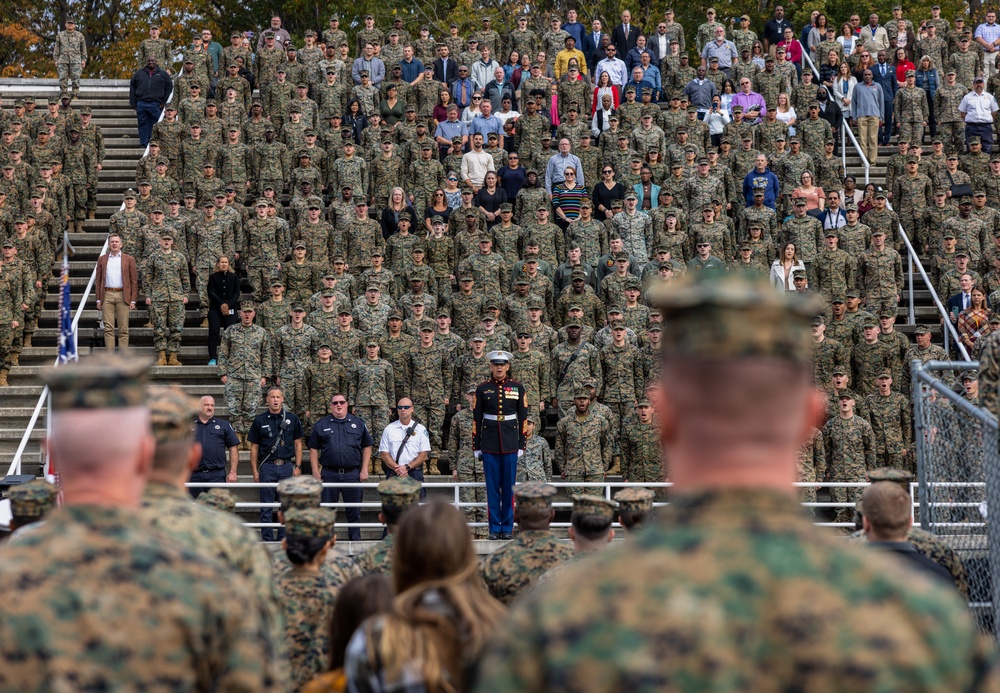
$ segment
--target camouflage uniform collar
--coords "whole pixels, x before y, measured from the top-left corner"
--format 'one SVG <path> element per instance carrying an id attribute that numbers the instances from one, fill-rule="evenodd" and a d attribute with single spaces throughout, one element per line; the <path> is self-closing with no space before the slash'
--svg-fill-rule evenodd
<path id="1" fill-rule="evenodd" d="M 154 498 L 177 498 L 190 500 L 190 496 L 185 490 L 167 482 L 153 481 L 149 481 L 146 486 L 143 493 L 143 499 Z"/>
<path id="2" fill-rule="evenodd" d="M 671 504 L 665 509 L 664 516 L 657 524 L 666 527 L 680 525 L 703 525 L 741 527 L 752 525 L 759 528 L 779 531 L 790 529 L 789 523 L 799 522 L 808 526 L 809 521 L 794 494 L 786 494 L 767 489 L 735 488 L 702 490 L 679 494 L 671 498 Z"/>

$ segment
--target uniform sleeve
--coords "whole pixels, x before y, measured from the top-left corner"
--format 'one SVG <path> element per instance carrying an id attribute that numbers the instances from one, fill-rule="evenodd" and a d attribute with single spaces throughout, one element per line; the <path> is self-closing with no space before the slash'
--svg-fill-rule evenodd
<path id="1" fill-rule="evenodd" d="M 524 385 L 519 384 L 520 396 L 518 402 L 518 420 L 520 423 L 518 448 L 523 451 L 526 447 L 526 428 L 529 411 L 528 406 L 527 391 Z"/>
<path id="2" fill-rule="evenodd" d="M 224 440 L 226 449 L 239 445 L 239 440 L 230 422 L 225 422 L 224 431 Z"/>
<path id="3" fill-rule="evenodd" d="M 481 450 L 481 431 L 483 411 L 479 387 L 474 396 L 472 405 L 473 417 L 472 429 L 473 433 L 473 450 Z"/>

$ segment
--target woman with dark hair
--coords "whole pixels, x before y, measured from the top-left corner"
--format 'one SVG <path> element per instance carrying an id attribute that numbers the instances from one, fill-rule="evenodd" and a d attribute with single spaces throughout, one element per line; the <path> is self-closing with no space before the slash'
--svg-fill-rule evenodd
<path id="1" fill-rule="evenodd" d="M 499 212 L 500 206 L 508 201 L 506 191 L 498 185 L 498 178 L 496 172 L 490 171 L 485 174 L 484 184 L 476 194 L 473 203 L 485 216 L 488 229 L 500 222 Z"/>
<path id="2" fill-rule="evenodd" d="M 440 90 L 438 102 L 434 107 L 432 116 L 435 123 L 435 129 L 437 124 L 447 121 L 447 107 L 452 101 L 451 95 L 447 88 L 444 88 Z"/>
<path id="3" fill-rule="evenodd" d="M 487 593 L 479 577 L 477 558 L 469 528 L 463 515 L 451 505 L 438 501 L 412 507 L 404 513 L 396 531 L 393 562 L 393 578 L 397 594 L 390 612 L 367 619 L 348 644 L 345 664 L 348 686 L 357 693 L 387 693 L 391 691 L 426 691 L 430 693 L 449 693 L 468 690 L 476 662 L 505 612 L 504 607 Z"/>
<path id="4" fill-rule="evenodd" d="M 903 48 L 898 48 L 895 52 L 895 65 L 897 83 L 901 86 L 905 85 L 906 79 L 906 72 L 910 70 L 915 70 L 915 65 L 909 58 L 907 51 Z"/>
<path id="5" fill-rule="evenodd" d="M 227 256 L 223 255 L 216 260 L 215 271 L 208 277 L 207 290 L 209 301 L 208 324 L 209 331 L 208 342 L 209 366 L 216 366 L 221 335 L 221 331 L 239 321 L 237 314 L 241 295 L 240 282 Z"/>
<path id="6" fill-rule="evenodd" d="M 989 335 L 989 325 L 990 311 L 985 289 L 981 284 L 975 284 L 971 290 L 970 295 L 970 306 L 959 314 L 957 320 L 957 328 L 960 338 L 970 354 L 974 352 L 976 343 L 981 339 Z"/>
<path id="7" fill-rule="evenodd" d="M 329 627 L 329 670 L 317 676 L 303 687 L 301 693 L 345 693 L 347 684 L 344 666 L 346 648 L 353 634 L 365 619 L 390 610 L 393 598 L 393 589 L 389 581 L 382 575 L 375 574 L 353 579 L 339 590 Z"/>
<path id="8" fill-rule="evenodd" d="M 293 508 L 284 514 L 286 535 L 281 544 L 293 568 L 275 577 L 275 591 L 282 596 L 278 601 L 282 611 L 288 659 L 291 671 L 292 690 L 298 690 L 323 670 L 329 660 L 329 624 L 337 594 L 336 587 L 321 571 L 328 552 L 335 542 L 334 529 L 336 513 L 328 508 Z"/>
<path id="9" fill-rule="evenodd" d="M 597 220 L 603 221 L 612 217 L 611 204 L 613 200 L 624 200 L 625 190 L 621 183 L 615 181 L 615 167 L 611 164 L 604 164 L 601 169 L 601 180 L 592 189 L 591 199 L 594 207 L 594 215 Z"/>
<path id="10" fill-rule="evenodd" d="M 806 272 L 805 264 L 799 259 L 794 242 L 789 241 L 783 245 L 778 257 L 772 262 L 770 273 L 770 282 L 777 290 L 790 292 L 795 290 L 793 280 L 795 271 Z"/>
<path id="11" fill-rule="evenodd" d="M 352 137 L 356 144 L 360 144 L 363 131 L 368 127 L 368 120 L 362 109 L 360 102 L 356 99 L 352 99 L 348 102 L 346 112 L 343 117 L 341 127 L 352 129 Z"/>
<path id="12" fill-rule="evenodd" d="M 391 127 L 404 118 L 406 105 L 404 101 L 398 98 L 398 89 L 396 85 L 390 83 L 386 90 L 386 98 L 380 103 L 380 116 L 387 126 Z"/>

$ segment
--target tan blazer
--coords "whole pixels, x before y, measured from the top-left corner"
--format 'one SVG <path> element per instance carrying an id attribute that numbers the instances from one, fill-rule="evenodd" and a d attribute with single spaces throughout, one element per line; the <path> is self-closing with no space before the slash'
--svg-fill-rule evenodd
<path id="1" fill-rule="evenodd" d="M 130 255 L 122 253 L 122 275 L 123 291 L 125 303 L 130 304 L 138 300 L 138 291 L 137 268 L 134 258 Z M 105 286 L 108 255 L 104 254 L 98 258 L 95 284 L 97 300 L 103 302 L 105 298 Z"/>

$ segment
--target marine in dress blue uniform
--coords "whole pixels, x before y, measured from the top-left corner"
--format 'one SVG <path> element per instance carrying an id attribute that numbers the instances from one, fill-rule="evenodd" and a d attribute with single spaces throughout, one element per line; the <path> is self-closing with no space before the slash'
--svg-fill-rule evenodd
<path id="1" fill-rule="evenodd" d="M 368 467 L 374 441 L 364 422 L 360 417 L 347 413 L 346 398 L 343 394 L 335 394 L 331 400 L 332 413 L 325 416 L 314 425 L 308 444 L 313 475 L 325 483 L 357 483 L 368 480 Z M 336 503 L 340 497 L 347 504 L 361 503 L 363 498 L 363 488 L 324 487 L 321 499 L 322 503 Z M 345 513 L 348 523 L 360 523 L 360 507 L 347 507 Z M 348 527 L 350 541 L 359 541 L 361 536 L 359 527 Z"/>
<path id="2" fill-rule="evenodd" d="M 297 415 L 283 408 L 283 397 L 279 388 L 271 388 L 267 396 L 269 410 L 255 417 L 246 439 L 251 443 L 251 458 L 256 483 L 274 483 L 300 473 L 302 460 L 301 441 L 304 435 L 301 423 Z M 276 487 L 263 487 L 259 489 L 260 503 L 274 503 L 276 499 Z M 260 509 L 260 523 L 273 523 L 273 508 L 265 507 Z M 261 528 L 262 540 L 275 541 L 274 528 Z M 280 527 L 277 532 L 277 540 L 284 539 L 285 531 Z M 278 444 L 273 453 L 269 453 L 277 440 Z M 258 453 L 254 456 L 254 444 Z M 279 407 L 278 411 L 270 411 Z"/>
<path id="3" fill-rule="evenodd" d="M 473 403 L 473 453 L 483 460 L 487 495 L 490 539 L 510 539 L 513 531 L 513 488 L 516 476 L 517 459 L 523 454 L 526 444 L 525 428 L 528 417 L 527 392 L 524 386 L 508 377 L 509 365 L 513 355 L 505 351 L 494 351 L 487 354 L 492 374 L 491 379 L 478 386 Z"/>
<path id="4" fill-rule="evenodd" d="M 232 426 L 228 421 L 213 416 L 204 422 L 197 416 L 194 421 L 194 440 L 202 446 L 202 455 L 198 468 L 192 471 L 189 480 L 190 482 L 207 483 L 224 483 L 227 477 L 226 466 L 228 450 L 239 445 L 239 439 Z M 190 495 L 196 499 L 204 492 L 210 490 L 204 487 L 189 488 Z"/>

